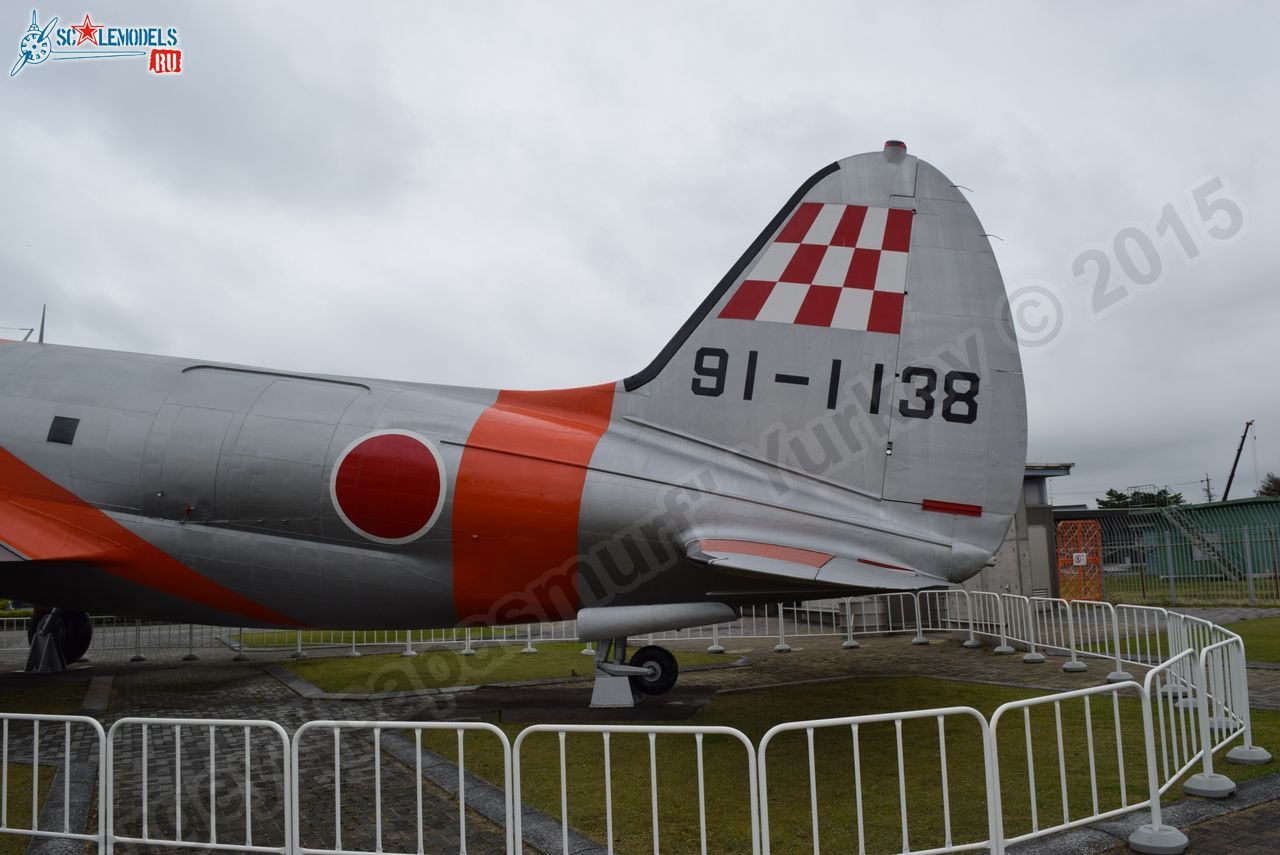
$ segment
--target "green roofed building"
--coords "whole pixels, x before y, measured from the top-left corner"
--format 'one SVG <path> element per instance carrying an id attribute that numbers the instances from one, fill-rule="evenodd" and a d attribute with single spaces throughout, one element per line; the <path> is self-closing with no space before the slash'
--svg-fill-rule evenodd
<path id="1" fill-rule="evenodd" d="M 1054 522 L 1096 520 L 1100 527 L 1103 583 L 1111 599 L 1119 589 L 1142 594 L 1144 602 L 1165 591 L 1163 586 L 1171 582 L 1177 590 L 1168 592 L 1179 599 L 1226 599 L 1243 601 L 1280 600 L 1280 498 L 1253 497 L 1213 503 L 1120 509 L 1059 508 L 1054 511 Z"/>
<path id="2" fill-rule="evenodd" d="M 1247 498 L 1224 502 L 1150 509 L 1134 509 L 1130 511 L 1130 524 L 1138 529 L 1147 552 L 1147 574 L 1165 577 L 1171 571 L 1178 576 L 1207 576 L 1244 581 L 1251 572 L 1258 576 L 1273 577 L 1280 562 L 1280 498 Z"/>

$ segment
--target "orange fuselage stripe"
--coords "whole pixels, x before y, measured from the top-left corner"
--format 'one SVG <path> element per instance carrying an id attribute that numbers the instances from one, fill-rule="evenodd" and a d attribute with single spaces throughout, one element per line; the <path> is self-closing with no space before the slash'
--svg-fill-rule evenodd
<path id="1" fill-rule="evenodd" d="M 611 385 L 547 392 L 500 392 L 495 403 L 480 416 L 470 434 L 458 468 L 452 508 L 454 607 L 460 623 L 503 623 L 574 618 L 579 605 L 578 588 L 579 517 L 588 464 L 610 421 L 615 387 Z"/>
<path id="2" fill-rule="evenodd" d="M 6 450 L 0 448 L 0 540 L 32 561 L 53 560 L 83 563 L 154 590 L 226 612 L 275 625 L 298 626 L 299 622 L 265 607 L 197 573 L 15 457 Z M 41 572 L 34 565 L 30 572 Z"/>

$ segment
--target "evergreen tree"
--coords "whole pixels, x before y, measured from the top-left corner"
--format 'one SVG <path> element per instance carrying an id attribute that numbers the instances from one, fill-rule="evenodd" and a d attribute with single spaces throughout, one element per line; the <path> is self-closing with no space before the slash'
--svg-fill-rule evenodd
<path id="1" fill-rule="evenodd" d="M 1109 489 L 1104 496 L 1096 500 L 1098 508 L 1103 509 L 1128 508 L 1142 508 L 1161 507 L 1185 504 L 1185 499 L 1181 493 L 1174 493 L 1166 487 L 1154 492 L 1139 490 L 1128 493 L 1113 489 Z"/>

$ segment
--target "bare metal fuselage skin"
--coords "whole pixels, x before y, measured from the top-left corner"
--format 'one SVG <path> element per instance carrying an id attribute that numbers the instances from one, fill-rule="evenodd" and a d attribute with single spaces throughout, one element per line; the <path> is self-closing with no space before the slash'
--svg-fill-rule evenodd
<path id="1" fill-rule="evenodd" d="M 713 601 L 731 605 L 956 582 L 976 573 L 1000 544 L 1017 504 L 1026 445 L 1022 377 L 997 268 L 976 216 L 949 182 L 924 162 L 875 154 L 850 158 L 810 179 L 650 369 L 616 384 L 557 392 L 513 392 L 289 373 L 190 360 L 27 343 L 0 343 L 0 593 L 45 606 L 220 624 L 392 628 L 573 618 L 580 608 Z M 914 220 L 901 332 L 896 335 L 727 318 L 722 310 L 801 202 L 912 209 Z M 441 465 L 438 516 L 402 543 L 368 536 L 340 512 L 335 478 L 342 456 L 366 436 L 409 433 L 432 446 Z M 934 417 L 934 399 L 906 368 L 926 365 L 974 377 L 970 420 Z M 79 420 L 71 443 L 50 441 L 54 417 Z M 407 501 L 390 482 L 380 502 Z"/>

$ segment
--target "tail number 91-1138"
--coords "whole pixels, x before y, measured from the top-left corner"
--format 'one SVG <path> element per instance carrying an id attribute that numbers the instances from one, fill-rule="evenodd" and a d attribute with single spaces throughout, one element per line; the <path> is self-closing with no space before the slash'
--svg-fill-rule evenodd
<path id="1" fill-rule="evenodd" d="M 897 413 L 904 418 L 931 419 L 940 408 L 941 418 L 950 423 L 971 424 L 977 419 L 980 376 L 974 372 L 959 370 L 948 371 L 942 377 L 941 399 L 939 408 L 939 375 L 934 368 L 926 366 L 903 367 L 899 378 L 904 396 L 897 403 Z M 690 390 L 697 396 L 720 397 L 727 391 L 729 376 L 729 354 L 724 348 L 704 347 L 697 350 Z M 776 384 L 807 386 L 825 382 L 827 392 L 826 405 L 828 409 L 836 409 L 839 397 L 842 361 L 834 358 L 824 378 L 814 378 L 802 374 L 776 373 L 771 377 Z M 742 387 L 742 400 L 754 400 L 759 374 L 759 352 L 752 350 L 748 352 L 745 376 Z M 876 363 L 873 368 L 869 414 L 880 414 L 882 388 L 885 368 L 884 364 Z"/>

